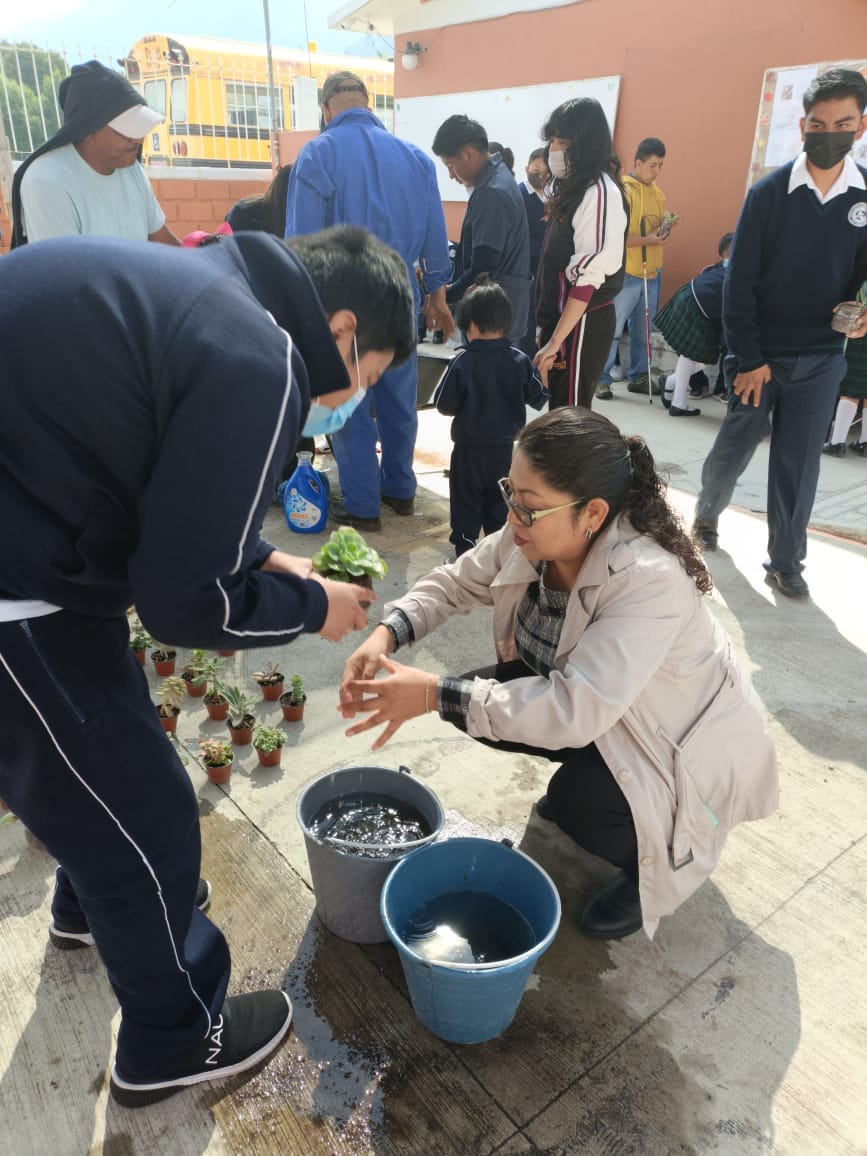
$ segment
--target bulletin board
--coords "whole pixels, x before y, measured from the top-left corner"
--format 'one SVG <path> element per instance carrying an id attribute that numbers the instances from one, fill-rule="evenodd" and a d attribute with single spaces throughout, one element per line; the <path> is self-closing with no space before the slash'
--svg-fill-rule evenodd
<path id="1" fill-rule="evenodd" d="M 558 83 L 408 98 L 395 101 L 395 134 L 417 145 L 432 157 L 436 164 L 441 199 L 445 201 L 466 202 L 469 194 L 466 188 L 451 180 L 445 167 L 432 153 L 431 145 L 438 128 L 450 115 L 465 114 L 482 124 L 491 140 L 495 140 L 512 149 L 515 156 L 516 177 L 522 178 L 529 152 L 542 145 L 540 131 L 549 114 L 564 101 L 580 97 L 594 97 L 602 105 L 613 135 L 619 95 L 620 76 L 610 76 Z"/>
<path id="2" fill-rule="evenodd" d="M 867 76 L 867 60 L 863 59 L 853 61 L 825 62 L 810 65 L 769 69 L 765 71 L 748 183 L 749 185 L 796 157 L 802 149 L 799 121 L 804 116 L 802 99 L 805 90 L 816 76 L 832 68 L 846 68 L 856 70 Z M 857 163 L 867 167 L 867 134 L 854 145 L 853 155 Z"/>

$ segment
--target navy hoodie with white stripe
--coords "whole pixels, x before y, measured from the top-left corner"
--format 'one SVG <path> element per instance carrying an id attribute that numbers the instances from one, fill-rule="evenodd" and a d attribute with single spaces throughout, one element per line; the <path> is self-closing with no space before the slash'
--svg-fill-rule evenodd
<path id="1" fill-rule="evenodd" d="M 253 232 L 196 251 L 99 238 L 57 239 L 26 247 L 0 260 L 0 528 L 0 598 L 43 600 L 84 615 L 121 615 L 133 601 L 149 631 L 167 643 L 225 648 L 276 645 L 321 627 L 328 608 L 321 584 L 258 569 L 272 549 L 259 535 L 282 466 L 294 448 L 312 396 L 347 387 L 350 382 L 312 284 L 299 261 L 279 240 Z"/>

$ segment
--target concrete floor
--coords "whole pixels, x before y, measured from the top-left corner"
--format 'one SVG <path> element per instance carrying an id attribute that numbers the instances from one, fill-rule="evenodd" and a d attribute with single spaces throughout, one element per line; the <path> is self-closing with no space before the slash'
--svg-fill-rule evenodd
<path id="1" fill-rule="evenodd" d="M 574 927 L 578 911 L 609 872 L 531 812 L 551 765 L 480 748 L 432 716 L 407 724 L 384 751 L 370 759 L 368 739 L 346 739 L 334 708 L 336 684 L 351 643 L 333 646 L 312 635 L 275 654 L 286 673 L 303 673 L 310 695 L 303 725 L 289 724 L 281 768 L 260 770 L 249 747 L 239 758 L 229 787 L 211 787 L 193 758 L 199 734 L 222 731 L 193 699 L 182 712 L 180 736 L 201 801 L 204 866 L 215 890 L 212 911 L 234 950 L 233 990 L 283 983 L 295 1002 L 294 1032 L 272 1061 L 252 1078 L 189 1091 L 138 1113 L 119 1109 L 106 1095 L 117 1009 L 94 951 L 59 953 L 46 942 L 53 867 L 50 857 L 26 844 L 20 824 L 0 829 L 0 912 L 5 1011 L 0 1027 L 0 1153 L 16 1156 L 252 1154 L 479 1154 L 776 1153 L 829 1156 L 867 1152 L 867 974 L 864 967 L 867 854 L 864 693 L 867 682 L 864 546 L 824 531 L 811 536 L 807 574 L 814 597 L 806 604 L 777 597 L 762 581 L 765 535 L 762 517 L 765 454 L 760 450 L 721 526 L 721 550 L 710 559 L 717 585 L 712 608 L 729 632 L 770 713 L 781 764 L 781 806 L 770 819 L 735 830 L 714 876 L 648 941 L 641 935 L 610 944 L 588 941 Z M 354 947 L 326 933 L 317 922 L 295 802 L 302 785 L 333 767 L 369 762 L 408 767 L 439 794 L 452 830 L 510 837 L 549 871 L 563 896 L 563 920 L 555 944 L 542 959 L 512 1027 L 498 1040 L 474 1047 L 446 1045 L 426 1032 L 412 1014 L 396 954 L 390 946 Z M 384 531 L 369 537 L 392 567 L 377 589 L 382 600 L 394 596 L 447 555 L 447 420 L 423 412 L 416 465 L 421 489 L 413 519 L 385 514 Z M 701 418 L 676 420 L 617 385 L 617 400 L 597 404 L 627 432 L 643 432 L 671 478 L 674 503 L 689 517 L 700 466 L 724 411 L 708 398 Z M 867 462 L 853 457 L 824 461 L 815 521 L 837 533 L 863 535 L 867 524 Z M 412 661 L 434 672 L 459 672 L 487 661 L 492 652 L 487 615 L 454 621 L 415 650 Z M 291 536 L 275 508 L 265 529 L 272 540 L 299 553 L 315 549 L 319 539 Z M 258 667 L 262 651 L 231 659 L 240 682 Z M 262 704 L 259 718 L 278 721 L 279 707 Z"/>

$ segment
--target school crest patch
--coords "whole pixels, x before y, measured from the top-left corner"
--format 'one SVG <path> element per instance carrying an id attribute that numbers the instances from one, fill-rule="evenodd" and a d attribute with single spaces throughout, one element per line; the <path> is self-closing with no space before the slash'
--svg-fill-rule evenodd
<path id="1" fill-rule="evenodd" d="M 851 207 L 848 214 L 848 220 L 850 224 L 858 228 L 862 228 L 867 226 L 867 202 L 858 202 Z"/>

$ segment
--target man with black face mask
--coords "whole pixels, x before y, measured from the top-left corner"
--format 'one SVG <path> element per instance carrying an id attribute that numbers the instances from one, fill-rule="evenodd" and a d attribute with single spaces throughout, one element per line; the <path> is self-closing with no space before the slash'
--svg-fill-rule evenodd
<path id="1" fill-rule="evenodd" d="M 817 488 L 821 452 L 845 369 L 843 340 L 867 335 L 867 311 L 847 329 L 831 323 L 841 303 L 852 300 L 867 276 L 867 173 L 848 153 L 867 128 L 867 82 L 859 72 L 836 68 L 815 78 L 804 94 L 803 153 L 762 180 L 749 191 L 738 222 L 724 291 L 723 320 L 727 349 L 726 376 L 734 391 L 728 412 L 704 466 L 693 531 L 706 550 L 717 548 L 717 519 L 731 499 L 737 481 L 771 423 L 767 511 L 769 533 L 767 579 L 786 597 L 809 597 L 808 586 L 801 573 L 807 545 L 807 527 Z"/>

